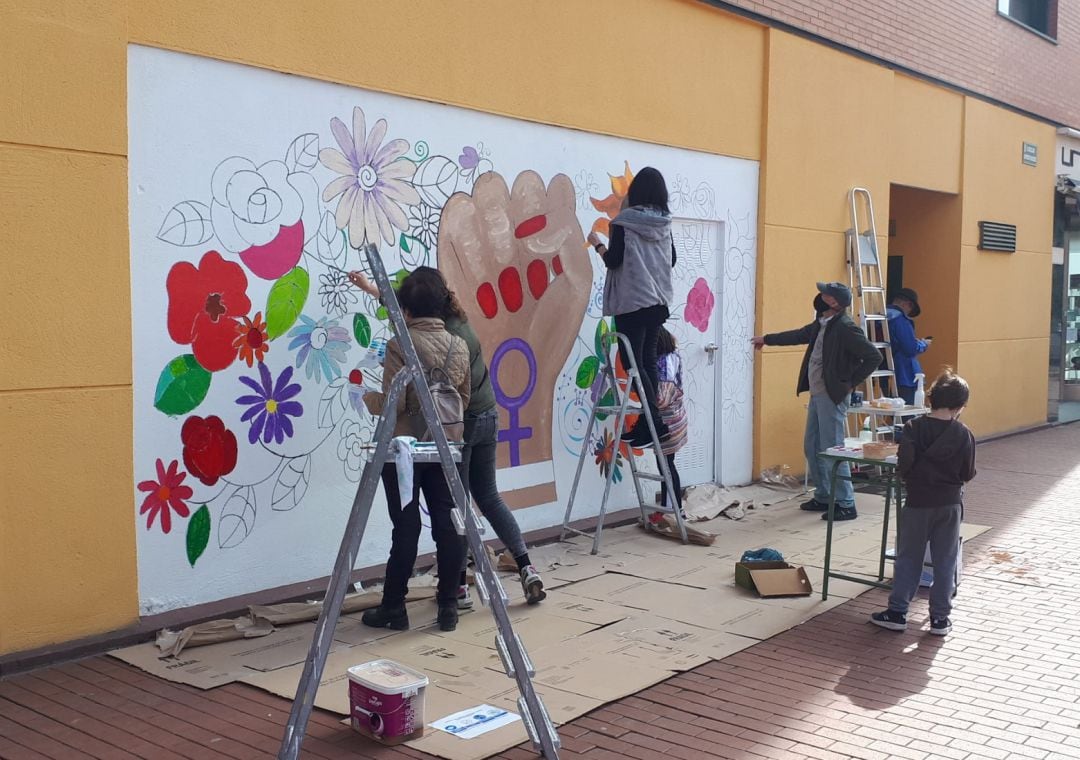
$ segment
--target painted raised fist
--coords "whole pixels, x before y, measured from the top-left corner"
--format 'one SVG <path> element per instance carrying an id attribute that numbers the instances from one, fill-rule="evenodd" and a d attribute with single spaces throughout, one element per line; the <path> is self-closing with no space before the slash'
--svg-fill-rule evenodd
<path id="1" fill-rule="evenodd" d="M 579 332 L 592 285 L 592 266 L 584 246 L 584 235 L 576 215 L 574 186 L 568 176 L 555 175 L 547 188 L 538 173 L 528 170 L 518 175 L 510 191 L 501 175 L 490 171 L 476 179 L 472 194 L 456 193 L 446 202 L 440 223 L 438 249 L 439 267 L 464 307 L 485 351 L 500 412 L 498 457 L 500 489 L 509 506 L 516 508 L 557 501 L 552 456 L 552 407 L 555 384 Z"/>

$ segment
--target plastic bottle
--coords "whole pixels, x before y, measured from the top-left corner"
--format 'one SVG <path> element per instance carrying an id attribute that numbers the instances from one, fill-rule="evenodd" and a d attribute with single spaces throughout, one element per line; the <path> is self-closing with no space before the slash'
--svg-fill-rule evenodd
<path id="1" fill-rule="evenodd" d="M 871 416 L 867 415 L 860 433 L 860 440 L 863 442 L 869 442 L 873 440 L 873 432 L 871 428 Z"/>
<path id="2" fill-rule="evenodd" d="M 917 384 L 914 396 L 914 407 L 919 408 L 925 407 L 925 398 L 924 383 L 925 375 L 922 373 L 917 373 L 915 377 Z"/>

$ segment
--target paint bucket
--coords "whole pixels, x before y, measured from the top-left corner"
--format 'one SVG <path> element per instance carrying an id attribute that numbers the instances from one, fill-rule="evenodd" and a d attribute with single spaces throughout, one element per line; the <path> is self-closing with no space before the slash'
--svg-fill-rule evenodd
<path id="1" fill-rule="evenodd" d="M 421 673 L 390 660 L 382 659 L 355 666 L 348 669 L 351 723 L 354 730 L 384 744 L 395 745 L 421 737 L 424 732 L 424 714 L 425 692 L 430 680 Z"/>

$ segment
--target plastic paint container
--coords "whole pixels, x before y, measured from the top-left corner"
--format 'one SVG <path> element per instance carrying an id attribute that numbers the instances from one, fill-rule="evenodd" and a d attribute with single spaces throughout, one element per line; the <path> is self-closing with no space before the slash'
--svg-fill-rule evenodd
<path id="1" fill-rule="evenodd" d="M 425 692 L 430 680 L 422 673 L 390 660 L 382 659 L 351 667 L 348 671 L 351 719 L 354 730 L 384 744 L 395 745 L 421 737 L 424 732 L 424 714 Z"/>

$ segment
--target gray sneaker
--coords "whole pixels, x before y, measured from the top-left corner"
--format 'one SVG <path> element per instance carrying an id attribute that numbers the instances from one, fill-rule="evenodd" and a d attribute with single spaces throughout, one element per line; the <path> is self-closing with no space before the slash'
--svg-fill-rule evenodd
<path id="1" fill-rule="evenodd" d="M 520 571 L 520 577 L 522 588 L 528 605 L 533 605 L 542 601 L 546 598 L 546 594 L 541 577 L 534 566 L 528 565 Z"/>

